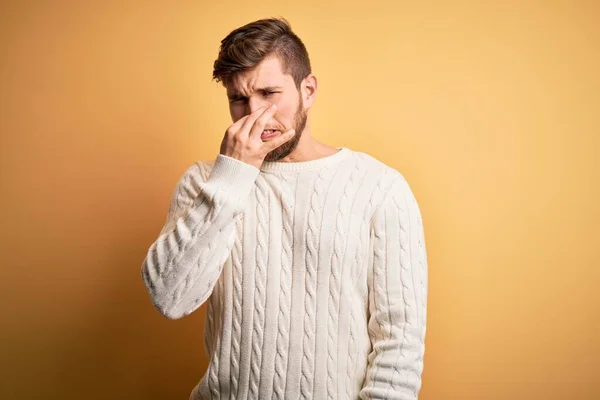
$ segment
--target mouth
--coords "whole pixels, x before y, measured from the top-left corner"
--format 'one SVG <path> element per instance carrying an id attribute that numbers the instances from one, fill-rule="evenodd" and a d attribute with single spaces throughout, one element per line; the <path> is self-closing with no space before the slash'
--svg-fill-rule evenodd
<path id="1" fill-rule="evenodd" d="M 275 129 L 264 129 L 261 135 L 261 139 L 267 139 L 275 136 L 280 133 L 280 131 Z"/>

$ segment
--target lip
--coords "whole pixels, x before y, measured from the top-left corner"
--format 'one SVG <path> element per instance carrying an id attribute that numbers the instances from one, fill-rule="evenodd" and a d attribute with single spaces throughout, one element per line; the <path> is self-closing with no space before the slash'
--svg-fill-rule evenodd
<path id="1" fill-rule="evenodd" d="M 270 133 L 264 133 L 264 131 L 261 135 L 261 139 L 267 139 L 275 136 L 281 133 L 281 131 L 277 129 L 274 129 L 274 132 Z M 266 130 L 268 130 L 267 128 Z"/>

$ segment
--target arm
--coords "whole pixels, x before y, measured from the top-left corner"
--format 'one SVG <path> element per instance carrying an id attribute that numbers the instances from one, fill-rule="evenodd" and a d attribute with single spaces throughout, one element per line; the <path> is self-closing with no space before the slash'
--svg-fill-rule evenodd
<path id="1" fill-rule="evenodd" d="M 155 242 L 151 245 L 143 262 L 141 272 L 142 278 L 154 305 L 164 316 L 170 319 L 181 318 L 196 310 L 210 295 L 225 263 L 230 254 L 235 238 L 235 220 L 244 210 L 244 204 L 248 197 L 259 173 L 259 169 L 236 159 L 219 154 L 212 170 L 205 182 L 201 177 L 196 164 L 188 169 L 179 180 L 173 193 L 166 222 Z"/>
<path id="2" fill-rule="evenodd" d="M 365 380 L 360 395 L 361 399 L 383 399 L 416 400 L 421 387 L 421 378 L 425 345 L 428 269 L 423 227 L 420 210 L 415 198 L 406 180 L 401 175 L 393 185 L 373 217 L 371 228 L 371 238 L 373 245 L 373 261 L 368 274 L 369 306 L 368 330 L 372 345 L 372 350 L 368 357 L 368 366 Z"/>

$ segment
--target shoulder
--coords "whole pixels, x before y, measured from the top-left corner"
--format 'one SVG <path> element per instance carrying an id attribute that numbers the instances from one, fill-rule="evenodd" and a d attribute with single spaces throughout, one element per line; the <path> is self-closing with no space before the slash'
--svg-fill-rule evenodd
<path id="1" fill-rule="evenodd" d="M 375 192 L 379 193 L 374 203 L 375 210 L 380 209 L 382 205 L 391 202 L 399 203 L 399 201 L 416 205 L 416 199 L 411 186 L 402 171 L 388 164 L 365 152 L 354 152 L 357 159 L 363 164 L 367 171 L 366 173 L 370 175 L 369 179 L 374 180 L 371 182 L 376 182 L 376 187 Z"/>
<path id="2" fill-rule="evenodd" d="M 214 166 L 215 161 L 198 160 L 193 163 L 186 168 L 180 176 L 179 181 L 181 183 L 192 180 L 198 180 L 202 182 L 205 182 L 210 174 Z"/>
<path id="3" fill-rule="evenodd" d="M 384 192 L 388 192 L 393 188 L 399 186 L 408 186 L 408 182 L 402 172 L 398 169 L 388 164 L 387 164 L 368 153 L 358 151 L 354 151 L 357 162 L 361 163 L 366 172 L 373 181 L 377 183 L 378 187 Z"/>

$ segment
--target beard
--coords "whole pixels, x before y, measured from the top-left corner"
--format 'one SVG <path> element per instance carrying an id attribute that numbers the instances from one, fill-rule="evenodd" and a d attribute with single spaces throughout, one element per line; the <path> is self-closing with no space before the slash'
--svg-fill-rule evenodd
<path id="1" fill-rule="evenodd" d="M 296 131 L 292 138 L 278 147 L 271 151 L 265 156 L 264 161 L 271 162 L 278 161 L 288 156 L 296 149 L 307 122 L 307 112 L 303 108 L 302 100 L 300 96 L 300 101 L 295 114 L 292 128 Z"/>

